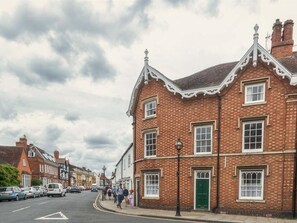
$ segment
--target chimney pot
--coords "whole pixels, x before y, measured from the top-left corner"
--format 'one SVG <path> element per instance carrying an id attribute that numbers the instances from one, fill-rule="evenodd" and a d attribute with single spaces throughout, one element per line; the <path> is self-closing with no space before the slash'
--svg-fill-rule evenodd
<path id="1" fill-rule="evenodd" d="M 292 56 L 293 50 L 293 43 L 294 45 L 293 36 L 293 20 L 289 20 L 285 21 L 283 26 L 279 19 L 277 19 L 275 23 L 273 25 L 273 29 L 271 41 L 271 53 L 274 57 L 279 58 L 288 57 Z"/>
<path id="2" fill-rule="evenodd" d="M 55 159 L 59 159 L 59 151 L 56 150 L 55 149 L 54 154 Z"/>

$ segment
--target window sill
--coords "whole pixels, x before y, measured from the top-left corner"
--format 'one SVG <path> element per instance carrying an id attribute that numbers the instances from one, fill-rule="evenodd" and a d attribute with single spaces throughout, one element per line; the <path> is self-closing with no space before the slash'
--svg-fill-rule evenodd
<path id="1" fill-rule="evenodd" d="M 155 114 L 154 116 L 152 116 L 146 117 L 142 119 L 143 121 L 153 119 L 157 117 Z"/>
<path id="2" fill-rule="evenodd" d="M 245 154 L 256 154 L 263 153 L 263 150 L 251 150 L 253 151 L 246 150 L 242 150 L 242 153 Z"/>
<path id="3" fill-rule="evenodd" d="M 249 103 L 242 104 L 242 107 L 246 107 L 250 106 L 261 105 L 267 104 L 267 102 L 265 101 L 261 102 L 257 102 Z"/>
<path id="4" fill-rule="evenodd" d="M 146 196 L 142 197 L 142 199 L 153 200 L 160 200 L 160 198 L 158 197 L 151 197 Z"/>
<path id="5" fill-rule="evenodd" d="M 266 203 L 266 201 L 265 200 L 261 200 L 249 199 L 237 199 L 236 202 L 239 203 Z"/>

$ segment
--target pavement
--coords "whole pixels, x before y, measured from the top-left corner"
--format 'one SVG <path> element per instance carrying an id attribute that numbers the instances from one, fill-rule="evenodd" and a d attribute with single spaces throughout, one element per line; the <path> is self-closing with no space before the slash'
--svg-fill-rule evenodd
<path id="1" fill-rule="evenodd" d="M 297 220 L 289 219 L 272 218 L 264 217 L 251 216 L 239 215 L 221 214 L 217 214 L 209 212 L 191 211 L 189 212 L 185 211 L 181 211 L 181 216 L 175 216 L 175 211 L 154 209 L 151 209 L 136 207 L 125 206 L 124 201 L 122 204 L 122 209 L 118 208 L 116 204 L 114 203 L 113 199 L 104 199 L 103 201 L 100 192 L 94 204 L 94 207 L 103 210 L 119 214 L 134 216 L 144 217 L 157 218 L 177 220 L 182 220 L 196 222 L 229 223 L 292 223 L 296 223 Z"/>

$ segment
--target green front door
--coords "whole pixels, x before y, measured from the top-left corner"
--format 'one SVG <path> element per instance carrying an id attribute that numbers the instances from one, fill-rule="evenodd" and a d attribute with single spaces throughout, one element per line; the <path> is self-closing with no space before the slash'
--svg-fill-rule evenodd
<path id="1" fill-rule="evenodd" d="M 196 179 L 196 209 L 207 209 L 208 211 L 209 203 L 209 179 Z"/>

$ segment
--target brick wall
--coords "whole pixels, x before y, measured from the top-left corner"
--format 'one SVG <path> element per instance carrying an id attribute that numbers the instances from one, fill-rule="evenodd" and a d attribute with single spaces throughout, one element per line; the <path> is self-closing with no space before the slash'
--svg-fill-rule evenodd
<path id="1" fill-rule="evenodd" d="M 288 94 L 296 92 L 295 88 L 290 86 L 287 79 L 281 79 L 275 75 L 269 66 L 259 63 L 256 68 L 251 66 L 239 73 L 236 80 L 221 93 L 222 101 L 221 126 L 220 169 L 219 205 L 217 211 L 229 213 L 242 213 L 268 216 L 286 214 L 292 210 L 292 203 L 294 156 L 296 128 L 296 102 L 288 102 Z M 211 171 L 210 210 L 216 207 L 217 168 L 218 131 L 216 128 L 218 120 L 218 98 L 214 96 L 199 96 L 193 99 L 181 99 L 180 95 L 175 95 L 163 87 L 163 82 L 150 79 L 149 84 L 145 85 L 140 89 L 135 112 L 135 166 L 136 170 L 135 176 L 140 178 L 140 207 L 174 209 L 176 205 L 176 176 L 177 166 L 175 142 L 180 137 L 184 145 L 181 154 L 181 210 L 194 210 L 194 170 L 199 169 L 206 169 Z M 260 202 L 245 202 L 239 201 L 239 171 L 242 166 L 260 167 L 264 169 L 264 200 Z M 265 116 L 264 133 L 264 153 L 254 154 L 242 154 L 242 129 L 241 118 Z M 213 134 L 212 155 L 194 156 L 194 144 L 193 123 L 204 121 L 214 123 Z M 244 106 L 244 91 L 241 91 L 243 81 L 263 78 L 266 83 L 266 103 L 252 106 Z M 160 199 L 150 199 L 144 198 L 144 182 L 143 173 L 150 170 L 160 171 Z M 158 128 L 157 145 L 157 158 L 144 159 L 144 145 L 143 130 Z M 157 97 L 158 101 L 156 118 L 144 119 L 143 101 L 151 97 Z"/>

